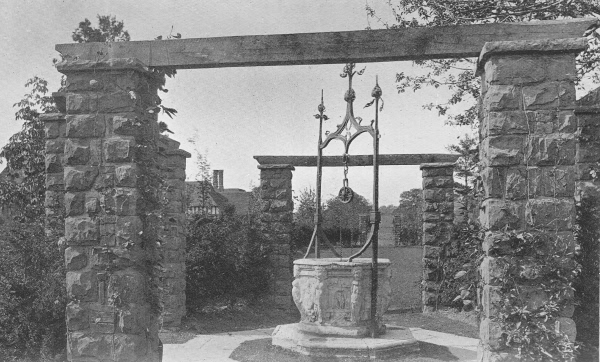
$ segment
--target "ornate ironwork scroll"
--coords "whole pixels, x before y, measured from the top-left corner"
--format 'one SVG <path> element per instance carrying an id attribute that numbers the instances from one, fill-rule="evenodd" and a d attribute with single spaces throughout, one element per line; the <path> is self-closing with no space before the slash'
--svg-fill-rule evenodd
<path id="1" fill-rule="evenodd" d="M 362 125 L 362 118 L 354 116 L 353 104 L 356 98 L 355 92 L 351 85 L 354 75 L 362 75 L 365 69 L 356 72 L 354 63 L 347 63 L 340 76 L 344 78 L 348 78 L 349 86 L 343 99 L 347 102 L 346 114 L 342 122 L 334 132 L 326 133 L 326 139 L 322 139 L 323 121 L 329 118 L 324 114 L 325 108 L 322 95 L 315 118 L 319 119 L 319 130 L 317 168 L 315 226 L 307 251 L 304 258 L 308 257 L 314 245 L 315 257 L 320 259 L 320 241 L 329 247 L 337 257 L 341 257 L 333 247 L 322 230 L 321 190 L 322 172 L 322 152 L 332 140 L 340 140 L 344 145 L 344 178 L 343 185 L 339 192 L 338 196 L 342 202 L 351 202 L 354 193 L 348 184 L 347 172 L 348 168 L 349 148 L 352 142 L 362 133 L 367 133 L 371 135 L 373 140 L 373 204 L 370 216 L 370 226 L 366 242 L 359 251 L 348 258 L 349 263 L 366 251 L 368 247 L 372 246 L 371 312 L 371 317 L 373 325 L 371 329 L 372 337 L 378 337 L 378 326 L 376 318 L 377 302 L 378 270 L 378 234 L 380 219 L 378 201 L 379 175 L 378 166 L 379 144 L 378 115 L 381 110 L 379 103 L 383 106 L 382 91 L 377 82 L 371 94 L 373 100 L 364 107 L 375 105 L 375 119 L 368 125 Z"/>

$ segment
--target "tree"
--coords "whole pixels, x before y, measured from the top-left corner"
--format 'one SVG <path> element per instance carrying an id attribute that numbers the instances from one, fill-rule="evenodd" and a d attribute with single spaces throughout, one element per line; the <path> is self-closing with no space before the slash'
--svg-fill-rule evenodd
<path id="1" fill-rule="evenodd" d="M 48 92 L 47 81 L 36 76 L 28 80 L 25 87 L 31 90 L 18 102 L 13 105 L 18 108 L 14 118 L 23 122 L 22 129 L 12 136 L 0 152 L 0 156 L 5 158 L 7 163 L 6 169 L 7 178 L 0 181 L 0 205 L 9 206 L 13 215 L 20 218 L 25 217 L 30 219 L 44 215 L 45 186 L 44 123 L 38 118 L 41 113 L 57 112 L 52 97 L 46 95 Z"/>
<path id="2" fill-rule="evenodd" d="M 98 23 L 98 28 L 93 28 L 90 22 L 86 17 L 84 21 L 80 22 L 78 28 L 73 32 L 72 37 L 73 41 L 80 43 L 95 42 L 106 42 L 127 41 L 131 40 L 128 31 L 124 30 L 124 21 L 117 21 L 114 16 L 106 15 L 105 16 L 97 15 Z"/>
<path id="3" fill-rule="evenodd" d="M 294 220 L 298 225 L 307 226 L 311 228 L 314 227 L 314 218 L 316 210 L 316 193 L 314 189 L 310 188 L 304 188 L 298 196 L 294 196 L 295 202 L 299 205 L 294 215 Z"/>
<path id="4" fill-rule="evenodd" d="M 422 225 L 423 193 L 422 189 L 415 188 L 401 193 L 398 207 L 396 210 L 396 214 L 400 216 L 400 239 L 403 244 L 416 245 L 420 243 L 422 234 Z"/>
<path id="5" fill-rule="evenodd" d="M 394 23 L 386 22 L 374 8 L 367 4 L 366 9 L 368 17 L 375 20 L 387 28 L 430 27 L 434 26 L 476 24 L 538 20 L 547 20 L 588 16 L 597 16 L 600 12 L 600 4 L 594 0 L 509 0 L 503 1 L 483 0 L 479 1 L 415 0 L 388 1 Z M 417 61 L 413 62 L 425 70 L 424 74 L 414 76 L 398 73 L 396 77 L 398 93 L 402 93 L 409 89 L 416 91 L 430 87 L 444 87 L 452 91 L 450 98 L 444 102 L 435 104 L 426 104 L 425 108 L 437 111 L 439 115 L 445 117 L 448 124 L 477 126 L 476 100 L 480 93 L 479 79 L 474 76 L 475 59 L 464 59 L 457 59 Z M 578 74 L 580 79 L 585 76 L 599 83 L 600 79 L 597 69 L 600 58 L 600 44 L 598 32 L 595 30 L 590 32 L 590 48 L 578 58 Z M 461 104 L 457 110 L 452 107 Z"/>
<path id="6" fill-rule="evenodd" d="M 369 202 L 362 196 L 355 193 L 352 201 L 348 203 L 344 203 L 337 197 L 330 198 L 325 203 L 325 207 L 323 213 L 323 227 L 325 232 L 332 242 L 337 239 L 343 244 L 349 242 L 354 235 L 358 235 L 359 219 L 359 215 L 368 213 L 372 210 Z"/>

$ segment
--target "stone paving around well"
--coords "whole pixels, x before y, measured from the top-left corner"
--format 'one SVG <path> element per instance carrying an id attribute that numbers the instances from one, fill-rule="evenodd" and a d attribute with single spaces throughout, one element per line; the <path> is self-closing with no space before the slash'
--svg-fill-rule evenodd
<path id="1" fill-rule="evenodd" d="M 199 335 L 192 339 L 182 344 L 165 344 L 163 347 L 163 362 L 196 362 L 203 361 L 217 362 L 236 361 L 228 358 L 236 348 L 243 342 L 256 339 L 270 338 L 274 328 L 268 328 L 266 329 L 261 329 L 209 335 Z M 424 342 L 446 347 L 450 353 L 457 357 L 452 361 L 475 362 L 477 354 L 478 339 L 463 337 L 446 333 L 427 330 L 419 328 L 410 328 L 415 339 Z M 395 327 L 389 324 L 388 327 Z"/>

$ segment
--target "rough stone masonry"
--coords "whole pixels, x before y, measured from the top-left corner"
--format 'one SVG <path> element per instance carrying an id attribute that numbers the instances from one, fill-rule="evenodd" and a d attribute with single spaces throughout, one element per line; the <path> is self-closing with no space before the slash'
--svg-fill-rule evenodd
<path id="1" fill-rule="evenodd" d="M 46 158 L 48 214 L 53 215 L 60 205 L 60 195 L 64 189 L 65 231 L 66 248 L 65 255 L 68 304 L 66 312 L 68 335 L 68 357 L 70 361 L 158 361 L 158 314 L 160 309 L 154 271 L 157 255 L 156 218 L 159 172 L 156 162 L 158 131 L 155 113 L 148 113 L 148 109 L 156 106 L 158 85 L 165 79 L 156 75 L 134 59 L 112 59 L 108 61 L 62 61 L 56 68 L 66 76 L 66 85 L 54 97 L 62 116 L 46 116 Z"/>
<path id="2" fill-rule="evenodd" d="M 432 312 L 437 308 L 440 289 L 443 275 L 441 261 L 445 246 L 450 242 L 452 235 L 452 229 L 454 217 L 454 182 L 453 175 L 454 163 L 433 163 L 421 165 L 423 181 L 423 233 L 422 237 L 423 251 L 422 305 L 423 312 Z"/>
<path id="3" fill-rule="evenodd" d="M 480 146 L 481 172 L 483 191 L 480 218 L 483 228 L 487 231 L 483 244 L 485 256 L 480 268 L 484 284 L 482 296 L 483 318 L 480 325 L 479 361 L 514 360 L 502 342 L 501 327 L 494 319 L 498 312 L 497 304 L 503 297 L 500 291 L 501 260 L 511 257 L 512 248 L 507 245 L 505 230 L 525 231 L 544 234 L 550 242 L 566 246 L 572 252 L 575 247 L 573 232 L 575 213 L 575 162 L 577 122 L 574 113 L 575 104 L 576 54 L 586 48 L 586 39 L 563 39 L 557 40 L 498 42 L 485 43 L 479 60 L 477 73 L 481 75 L 482 93 L 480 100 Z M 540 276 L 533 273 L 527 285 L 519 286 L 531 310 L 548 298 L 543 293 L 535 290 L 535 279 Z M 568 335 L 572 341 L 575 337 L 575 327 L 572 320 L 573 308 L 569 306 L 562 311 L 555 327 Z"/>
<path id="4" fill-rule="evenodd" d="M 292 272 L 292 264 L 290 247 L 293 216 L 292 183 L 292 172 L 295 168 L 290 165 L 259 165 L 260 177 L 261 219 L 263 234 L 273 248 L 271 260 L 274 269 L 271 285 L 270 295 L 276 308 L 289 309 L 293 307 L 291 288 L 293 279 Z"/>

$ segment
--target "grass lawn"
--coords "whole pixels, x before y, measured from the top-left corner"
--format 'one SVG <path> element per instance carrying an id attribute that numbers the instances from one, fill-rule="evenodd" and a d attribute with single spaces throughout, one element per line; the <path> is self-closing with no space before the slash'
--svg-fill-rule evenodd
<path id="1" fill-rule="evenodd" d="M 410 246 L 406 247 L 379 247 L 379 258 L 385 258 L 390 259 L 392 266 L 392 301 L 390 309 L 394 309 L 411 310 L 416 311 L 420 309 L 421 301 L 419 286 L 422 275 L 422 246 Z M 358 248 L 342 248 L 342 256 L 347 257 L 358 251 Z M 334 257 L 329 250 L 325 249 L 322 253 L 322 257 Z M 370 247 L 361 257 L 370 258 L 372 255 Z"/>

